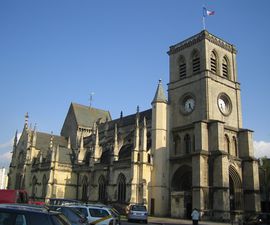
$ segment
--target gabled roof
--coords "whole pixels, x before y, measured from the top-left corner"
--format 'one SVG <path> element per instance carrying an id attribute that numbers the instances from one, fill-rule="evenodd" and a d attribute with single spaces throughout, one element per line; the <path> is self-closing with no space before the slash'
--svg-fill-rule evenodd
<path id="1" fill-rule="evenodd" d="M 71 106 L 73 109 L 77 123 L 78 126 L 87 127 L 92 127 L 94 123 L 95 122 L 100 119 L 104 122 L 107 118 L 110 122 L 111 118 L 111 116 L 109 111 L 107 111 L 86 106 L 75 103 L 71 103 Z"/>

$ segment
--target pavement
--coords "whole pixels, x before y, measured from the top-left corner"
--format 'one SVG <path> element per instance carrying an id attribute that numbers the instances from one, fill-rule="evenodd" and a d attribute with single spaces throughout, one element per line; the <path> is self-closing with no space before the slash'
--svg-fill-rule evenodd
<path id="1" fill-rule="evenodd" d="M 192 224 L 192 220 L 183 219 L 175 218 L 156 217 L 149 216 L 148 219 L 148 223 L 155 224 L 172 224 L 170 225 L 179 224 Z M 210 221 L 199 221 L 199 225 L 231 225 L 231 223 L 226 223 Z"/>

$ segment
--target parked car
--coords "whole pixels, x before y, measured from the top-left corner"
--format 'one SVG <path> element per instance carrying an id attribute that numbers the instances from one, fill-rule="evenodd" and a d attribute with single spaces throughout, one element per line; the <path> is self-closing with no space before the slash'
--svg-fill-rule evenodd
<path id="1" fill-rule="evenodd" d="M 129 222 L 132 221 L 142 221 L 146 223 L 148 223 L 148 212 L 146 206 L 138 204 L 131 204 L 129 207 L 127 215 L 127 218 Z"/>
<path id="2" fill-rule="evenodd" d="M 258 213 L 260 214 L 253 215 L 249 217 L 245 220 L 243 224 L 246 225 L 269 225 L 270 223 L 270 213 Z"/>
<path id="3" fill-rule="evenodd" d="M 77 200 L 72 199 L 56 198 L 50 198 L 48 204 L 51 205 L 59 205 L 74 204 L 81 204 L 83 203 Z"/>
<path id="4" fill-rule="evenodd" d="M 62 213 L 66 216 L 71 223 L 73 225 L 87 225 L 88 223 L 88 222 L 87 218 L 82 215 L 81 212 L 76 209 L 70 207 L 64 206 L 49 206 L 49 209 L 61 212 Z"/>
<path id="5" fill-rule="evenodd" d="M 69 207 L 71 207 L 77 209 L 87 218 L 89 223 L 97 225 L 120 225 L 120 223 L 119 216 L 108 207 L 103 205 L 88 204 L 82 205 L 84 204 L 78 204 L 80 205 L 74 204 L 75 205 L 70 204 Z"/>
<path id="6" fill-rule="evenodd" d="M 0 224 L 3 225 L 37 225 L 35 224 L 42 225 L 71 225 L 71 224 L 68 220 L 63 214 L 59 212 L 51 211 L 43 207 L 31 205 L 15 204 L 0 204 Z"/>

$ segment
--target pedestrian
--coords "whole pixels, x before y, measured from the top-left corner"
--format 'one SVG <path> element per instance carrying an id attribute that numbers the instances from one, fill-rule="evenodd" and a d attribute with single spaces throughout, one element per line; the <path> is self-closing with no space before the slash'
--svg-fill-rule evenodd
<path id="1" fill-rule="evenodd" d="M 195 208 L 194 208 L 191 214 L 192 219 L 193 223 L 193 225 L 198 225 L 199 215 L 199 213 L 197 209 Z"/>

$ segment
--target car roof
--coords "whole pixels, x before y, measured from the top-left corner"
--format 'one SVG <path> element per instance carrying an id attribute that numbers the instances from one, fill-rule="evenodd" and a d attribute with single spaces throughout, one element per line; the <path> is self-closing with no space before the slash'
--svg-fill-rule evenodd
<path id="1" fill-rule="evenodd" d="M 0 209 L 4 210 L 19 211 L 31 212 L 44 213 L 46 214 L 51 213 L 55 213 L 57 214 L 59 212 L 51 211 L 48 208 L 36 205 L 19 204 L 0 204 Z"/>

